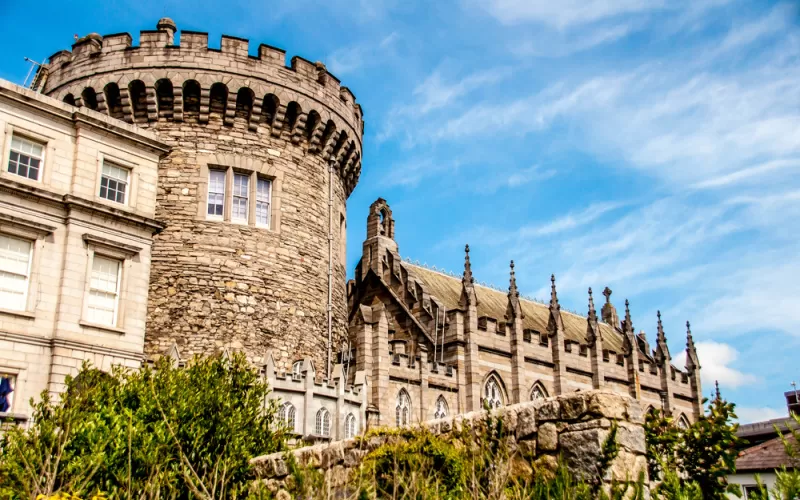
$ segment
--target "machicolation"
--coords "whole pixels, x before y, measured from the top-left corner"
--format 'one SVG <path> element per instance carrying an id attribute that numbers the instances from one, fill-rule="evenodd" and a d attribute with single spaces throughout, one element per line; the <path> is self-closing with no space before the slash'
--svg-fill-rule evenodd
<path id="1" fill-rule="evenodd" d="M 358 182 L 361 167 L 363 116 L 353 94 L 320 64 L 295 56 L 287 68 L 284 50 L 261 44 L 255 57 L 249 54 L 249 41 L 223 34 L 220 49 L 209 48 L 207 33 L 180 31 L 172 20 L 164 18 L 153 31 L 141 31 L 137 47 L 129 33 L 83 36 L 72 45 L 72 51 L 58 51 L 38 73 L 32 87 L 46 94 L 154 130 L 173 150 L 160 161 L 156 218 L 168 226 L 154 239 L 145 349 L 150 357 L 161 355 L 175 345 L 184 357 L 196 353 L 208 354 L 224 348 L 244 350 L 253 361 L 263 361 L 266 351 L 272 350 L 277 365 L 284 368 L 299 356 L 311 356 L 322 363 L 327 345 L 328 261 L 333 271 L 331 297 L 334 345 L 346 330 L 345 267 L 346 200 Z"/>

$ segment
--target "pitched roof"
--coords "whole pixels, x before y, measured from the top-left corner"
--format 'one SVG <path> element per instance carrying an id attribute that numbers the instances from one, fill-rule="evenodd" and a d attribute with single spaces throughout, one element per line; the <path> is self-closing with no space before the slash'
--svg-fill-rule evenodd
<path id="1" fill-rule="evenodd" d="M 461 296 L 462 284 L 460 279 L 408 263 L 402 262 L 407 271 L 426 285 L 428 292 L 442 303 L 448 309 L 460 309 L 459 302 Z M 504 320 L 508 300 L 507 295 L 501 291 L 475 284 L 475 290 L 478 301 L 477 312 L 479 317 L 485 316 L 499 320 Z M 521 309 L 524 315 L 523 328 L 534 330 L 543 333 L 547 331 L 549 316 L 549 309 L 547 305 L 520 298 Z M 566 339 L 583 344 L 587 343 L 586 336 L 588 320 L 584 317 L 562 310 L 561 314 Z M 619 353 L 623 353 L 623 336 L 610 325 L 600 322 L 599 326 L 603 339 L 603 348 Z"/>
<path id="2" fill-rule="evenodd" d="M 786 466 L 788 469 L 792 465 L 789 457 L 786 452 L 784 445 L 780 437 L 776 437 L 770 440 L 742 451 L 736 461 L 736 468 L 737 472 L 748 471 L 757 471 L 770 470 Z M 784 436 L 790 444 L 797 448 L 797 442 L 791 434 Z"/>

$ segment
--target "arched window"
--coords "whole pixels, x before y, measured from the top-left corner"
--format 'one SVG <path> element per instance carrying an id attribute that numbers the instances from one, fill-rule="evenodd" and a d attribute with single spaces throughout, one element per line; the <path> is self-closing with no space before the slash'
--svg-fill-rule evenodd
<path id="1" fill-rule="evenodd" d="M 449 412 L 447 403 L 444 397 L 440 395 L 437 399 L 435 407 L 435 411 L 434 418 L 439 419 L 447 417 Z"/>
<path id="2" fill-rule="evenodd" d="M 321 408 L 316 414 L 316 418 L 315 433 L 320 436 L 324 436 L 326 437 L 330 436 L 331 419 L 331 415 L 329 411 L 325 408 Z"/>
<path id="3" fill-rule="evenodd" d="M 302 111 L 298 103 L 292 100 L 287 106 L 285 115 L 284 124 L 285 129 L 291 134 L 294 130 L 297 124 L 298 118 Z"/>
<path id="4" fill-rule="evenodd" d="M 487 380 L 484 387 L 484 402 L 491 408 L 498 408 L 504 405 L 502 389 L 495 375 L 491 375 Z"/>
<path id="5" fill-rule="evenodd" d="M 262 116 L 266 126 L 271 127 L 273 123 L 278 107 L 279 103 L 279 99 L 273 94 L 266 94 L 263 100 L 262 107 Z"/>
<path id="6" fill-rule="evenodd" d="M 124 115 L 122 106 L 120 90 L 118 84 L 111 82 L 104 87 L 105 98 L 109 116 L 118 119 L 124 119 Z"/>
<path id="7" fill-rule="evenodd" d="M 531 396 L 530 394 L 531 401 L 536 401 L 544 399 L 548 397 L 548 393 L 544 387 L 540 382 L 536 382 L 533 387 L 531 391 Z"/>
<path id="8" fill-rule="evenodd" d="M 345 419 L 345 439 L 347 439 L 355 437 L 357 432 L 356 425 L 356 420 L 355 416 L 350 412 Z"/>
<path id="9" fill-rule="evenodd" d="M 183 85 L 183 101 L 184 121 L 188 118 L 196 120 L 199 116 L 201 92 L 200 84 L 194 80 L 187 80 Z"/>
<path id="10" fill-rule="evenodd" d="M 174 91 L 172 83 L 169 79 L 164 78 L 157 81 L 155 85 L 157 100 L 158 118 L 172 119 L 174 111 Z"/>
<path id="11" fill-rule="evenodd" d="M 409 395 L 405 389 L 401 389 L 398 394 L 396 408 L 396 426 L 401 426 L 408 425 L 410 421 L 411 401 Z"/>
<path id="12" fill-rule="evenodd" d="M 292 375 L 300 378 L 302 371 L 303 360 L 298 360 L 293 363 L 292 368 Z"/>
<path id="13" fill-rule="evenodd" d="M 72 93 L 69 93 L 64 96 L 63 101 L 63 102 L 68 104 L 74 106 L 76 105 L 75 98 Z"/>
<path id="14" fill-rule="evenodd" d="M 91 87 L 86 87 L 81 94 L 83 105 L 92 110 L 97 110 L 98 106 L 97 97 L 95 90 Z"/>
<path id="15" fill-rule="evenodd" d="M 227 102 L 228 90 L 226 85 L 218 82 L 213 84 L 210 89 L 210 107 L 209 109 L 210 115 L 217 115 L 222 119 L 224 118 Z"/>
<path id="16" fill-rule="evenodd" d="M 282 422 L 286 424 L 287 429 L 291 432 L 295 432 L 296 418 L 296 409 L 294 405 L 286 401 L 280 408 L 279 413 L 279 417 Z"/>
<path id="17" fill-rule="evenodd" d="M 237 95 L 235 117 L 240 118 L 246 121 L 249 121 L 253 106 L 253 91 L 246 87 L 239 88 Z"/>
<path id="18" fill-rule="evenodd" d="M 688 418 L 683 414 L 681 414 L 677 421 L 677 426 L 681 429 L 686 429 L 690 427 L 690 424 Z"/>
<path id="19" fill-rule="evenodd" d="M 318 112 L 314 110 L 309 112 L 308 117 L 306 123 L 306 139 L 310 141 L 313 135 L 314 131 L 318 126 L 320 124 L 321 118 Z"/>
<path id="20" fill-rule="evenodd" d="M 129 93 L 133 114 L 134 122 L 147 122 L 148 118 L 147 113 L 146 90 L 145 84 L 140 80 L 134 80 L 129 85 Z"/>

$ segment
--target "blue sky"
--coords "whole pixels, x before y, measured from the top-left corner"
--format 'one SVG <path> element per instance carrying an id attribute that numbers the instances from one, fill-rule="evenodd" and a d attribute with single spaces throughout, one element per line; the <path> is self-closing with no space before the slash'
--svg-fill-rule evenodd
<path id="1" fill-rule="evenodd" d="M 40 60 L 72 44 L 73 34 L 131 32 L 153 28 L 159 16 L 171 16 L 181 29 L 207 31 L 216 46 L 221 32 L 251 39 L 251 52 L 261 41 L 323 63 L 354 91 L 365 112 L 364 162 L 360 184 L 349 200 L 348 261 L 351 270 L 359 257 L 368 205 L 380 195 L 392 205 L 401 255 L 457 272 L 462 268 L 464 243 L 469 243 L 477 279 L 502 286 L 507 283 L 509 259 L 515 259 L 519 287 L 530 296 L 546 296 L 550 273 L 556 273 L 562 306 L 584 313 L 587 288 L 612 287 L 618 308 L 629 297 L 634 325 L 654 338 L 657 308 L 661 310 L 673 357 L 684 350 L 684 323 L 689 318 L 700 351 L 706 394 L 718 378 L 724 394 L 737 403 L 743 421 L 785 415 L 783 393 L 800 374 L 794 362 L 800 343 L 800 59 L 800 15 L 797 2 L 721 0 L 561 0 L 448 0 L 419 2 L 387 0 L 193 1 L 39 1 L 34 16 L 25 2 L 0 0 L 0 77 L 21 83 L 28 69 L 22 56 Z"/>

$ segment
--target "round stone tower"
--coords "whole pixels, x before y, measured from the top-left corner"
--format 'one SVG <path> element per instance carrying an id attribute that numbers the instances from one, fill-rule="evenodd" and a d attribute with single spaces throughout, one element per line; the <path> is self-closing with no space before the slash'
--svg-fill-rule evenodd
<path id="1" fill-rule="evenodd" d="M 176 344 L 182 358 L 224 350 L 242 350 L 256 363 L 271 350 L 279 367 L 289 368 L 292 361 L 309 355 L 318 361 L 317 368 L 323 371 L 327 357 L 329 293 L 332 312 L 332 346 L 344 335 L 347 316 L 345 292 L 346 202 L 360 175 L 363 125 L 362 111 L 353 94 L 321 65 L 295 56 L 287 68 L 284 50 L 261 44 L 256 55 L 250 55 L 248 40 L 223 35 L 219 49 L 209 47 L 207 33 L 181 31 L 178 39 L 176 23 L 165 17 L 153 31 L 141 31 L 138 46 L 133 46 L 131 34 L 89 35 L 77 40 L 71 50 L 55 53 L 38 73 L 34 86 L 46 94 L 156 131 L 173 149 L 160 163 L 156 216 L 167 228 L 156 236 L 153 248 L 145 352 L 151 358 L 163 354 Z M 136 184 L 136 167 L 131 166 L 131 183 Z"/>

